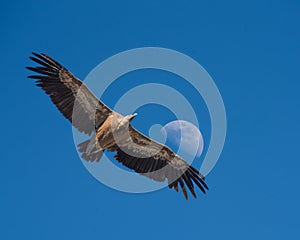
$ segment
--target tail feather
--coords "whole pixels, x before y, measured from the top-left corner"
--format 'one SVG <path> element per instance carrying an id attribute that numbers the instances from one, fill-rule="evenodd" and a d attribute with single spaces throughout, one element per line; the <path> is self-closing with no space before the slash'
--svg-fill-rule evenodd
<path id="1" fill-rule="evenodd" d="M 101 158 L 104 150 L 100 148 L 98 141 L 96 141 L 95 137 L 92 137 L 92 138 L 79 144 L 78 145 L 78 151 L 82 153 L 81 157 L 86 160 L 89 161 L 93 162 L 96 161 L 98 162 Z"/>

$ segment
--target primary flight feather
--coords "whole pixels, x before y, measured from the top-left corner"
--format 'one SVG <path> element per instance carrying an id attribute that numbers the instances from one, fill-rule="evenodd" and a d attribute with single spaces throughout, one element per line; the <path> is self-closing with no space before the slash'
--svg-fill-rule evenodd
<path id="1" fill-rule="evenodd" d="M 29 78 L 36 79 L 36 85 L 42 88 L 59 110 L 79 131 L 89 135 L 93 134 L 90 139 L 78 145 L 78 149 L 82 154 L 82 158 L 91 162 L 100 160 L 104 151 L 116 152 L 114 157 L 118 162 L 142 175 L 146 176 L 154 180 L 163 182 L 167 179 L 169 188 L 174 188 L 177 192 L 179 185 L 182 190 L 186 199 L 188 200 L 187 187 L 196 199 L 195 187 L 194 184 L 204 193 L 208 188 L 202 175 L 168 147 L 153 140 L 144 135 L 131 126 L 130 122 L 138 114 L 132 114 L 124 116 L 112 110 L 97 98 L 88 88 L 85 84 L 59 63 L 45 54 L 32 53 L 34 54 L 29 58 L 40 65 L 39 66 L 26 68 L 38 74 L 29 76 Z"/>

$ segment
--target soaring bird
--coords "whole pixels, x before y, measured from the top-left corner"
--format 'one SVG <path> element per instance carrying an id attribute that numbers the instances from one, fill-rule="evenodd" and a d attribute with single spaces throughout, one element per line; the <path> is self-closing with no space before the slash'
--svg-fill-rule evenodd
<path id="1" fill-rule="evenodd" d="M 96 97 L 81 80 L 76 77 L 69 71 L 59 63 L 45 54 L 32 53 L 30 59 L 40 65 L 35 67 L 25 67 L 29 70 L 39 74 L 27 76 L 36 80 L 36 85 L 42 89 L 51 99 L 58 109 L 79 131 L 89 135 L 92 135 L 90 139 L 78 145 L 78 149 L 82 156 L 87 161 L 100 161 L 103 151 L 116 152 L 114 158 L 128 168 L 132 169 L 138 173 L 154 180 L 162 182 L 167 180 L 169 188 L 178 191 L 179 185 L 182 190 L 187 201 L 188 199 L 187 187 L 192 194 L 196 199 L 195 185 L 204 193 L 208 190 L 204 176 L 198 170 L 191 166 L 184 160 L 167 146 L 157 142 L 133 128 L 131 124 L 132 119 L 138 115 L 135 113 L 124 116 L 112 110 Z"/>

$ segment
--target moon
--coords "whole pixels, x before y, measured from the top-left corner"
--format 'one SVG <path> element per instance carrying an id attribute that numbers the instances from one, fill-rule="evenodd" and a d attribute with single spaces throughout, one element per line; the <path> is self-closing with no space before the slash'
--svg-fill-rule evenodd
<path id="1" fill-rule="evenodd" d="M 173 144 L 177 146 L 185 153 L 190 155 L 191 156 L 195 156 L 200 157 L 202 153 L 204 145 L 204 143 L 202 135 L 199 129 L 193 124 L 189 122 L 182 120 L 177 120 L 168 123 L 164 126 L 161 129 L 161 133 Z"/>

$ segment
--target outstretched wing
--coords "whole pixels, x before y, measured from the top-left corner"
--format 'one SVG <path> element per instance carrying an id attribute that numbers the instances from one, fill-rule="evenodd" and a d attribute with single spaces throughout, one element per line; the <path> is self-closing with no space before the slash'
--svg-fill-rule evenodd
<path id="1" fill-rule="evenodd" d="M 208 190 L 204 177 L 195 168 L 191 166 L 169 148 L 147 137 L 132 127 L 130 125 L 129 130 L 130 139 L 126 141 L 122 142 L 107 150 L 112 151 L 116 151 L 115 159 L 120 162 L 125 166 L 132 169 L 138 173 L 157 181 L 165 181 L 167 178 L 169 188 L 173 188 L 178 192 L 178 184 L 179 184 L 187 200 L 188 198 L 186 187 L 186 185 L 196 199 L 196 195 L 194 187 L 194 182 L 200 190 L 204 193 Z"/>
<path id="2" fill-rule="evenodd" d="M 105 104 L 98 100 L 85 84 L 60 64 L 50 57 L 45 54 L 32 53 L 34 55 L 29 58 L 41 66 L 33 67 L 26 67 L 27 69 L 42 75 L 32 75 L 28 77 L 31 78 L 36 79 L 36 85 L 42 88 L 50 97 L 52 101 L 63 115 L 80 131 L 90 135 L 91 133 L 101 125 L 112 111 Z"/>

